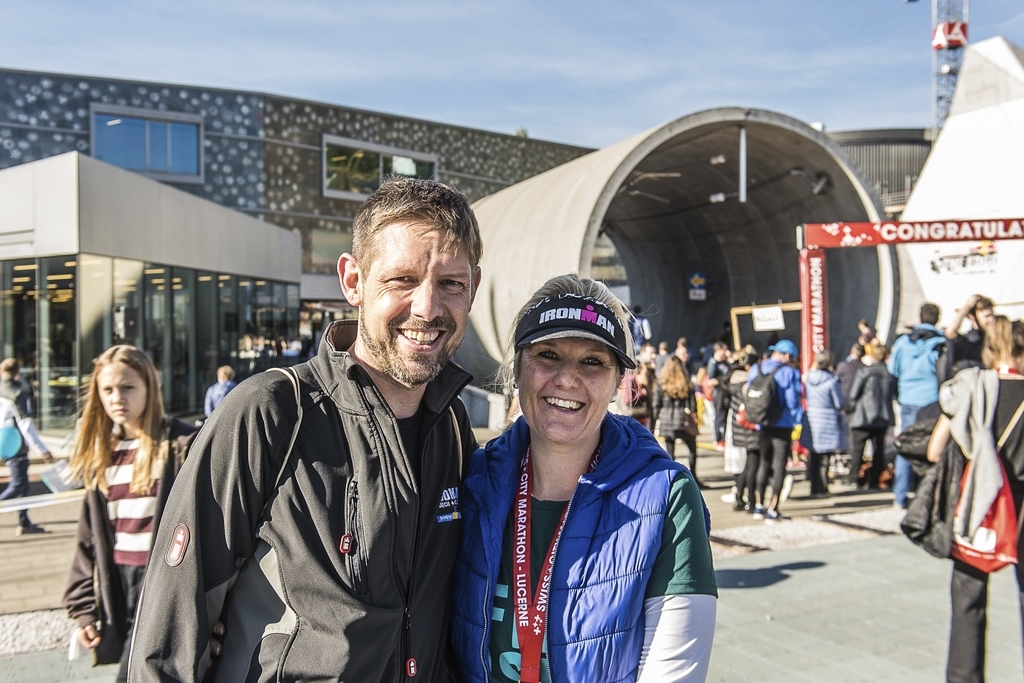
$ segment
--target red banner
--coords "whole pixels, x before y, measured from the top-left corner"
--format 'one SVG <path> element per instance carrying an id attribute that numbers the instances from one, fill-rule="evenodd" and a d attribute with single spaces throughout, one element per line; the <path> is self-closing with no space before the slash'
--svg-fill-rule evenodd
<path id="1" fill-rule="evenodd" d="M 934 27 L 933 32 L 932 46 L 936 50 L 964 47 L 968 44 L 967 33 L 967 22 L 946 22 L 941 23 Z"/>
<path id="2" fill-rule="evenodd" d="M 815 354 L 828 348 L 828 310 L 825 253 L 824 249 L 800 249 L 799 266 L 801 298 L 801 367 L 805 373 L 810 367 Z"/>
<path id="3" fill-rule="evenodd" d="M 888 244 L 949 242 L 1014 239 L 1024 239 L 1024 218 L 961 221 L 955 220 L 920 222 L 892 222 L 872 223 L 868 222 L 809 224 L 803 225 L 802 247 L 809 249 L 876 246 Z"/>

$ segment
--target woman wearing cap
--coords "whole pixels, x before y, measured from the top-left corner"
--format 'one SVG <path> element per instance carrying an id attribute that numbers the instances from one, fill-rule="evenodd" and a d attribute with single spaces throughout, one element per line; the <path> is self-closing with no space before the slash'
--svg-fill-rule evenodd
<path id="1" fill-rule="evenodd" d="M 457 564 L 452 640 L 464 681 L 703 681 L 706 675 L 715 622 L 717 590 L 708 538 L 708 515 L 695 482 L 686 467 L 672 461 L 650 433 L 636 421 L 607 412 L 624 372 L 635 366 L 625 307 L 600 283 L 568 274 L 548 281 L 521 310 L 513 326 L 512 357 L 506 367 L 507 383 L 516 385 L 523 414 L 505 433 L 474 454 L 462 491 L 463 539 Z"/>

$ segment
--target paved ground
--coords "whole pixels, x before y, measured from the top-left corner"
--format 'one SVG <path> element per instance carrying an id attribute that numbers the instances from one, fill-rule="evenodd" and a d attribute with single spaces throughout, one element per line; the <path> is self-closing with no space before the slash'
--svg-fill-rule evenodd
<path id="1" fill-rule="evenodd" d="M 774 525 L 753 522 L 749 515 L 735 512 L 719 498 L 731 487 L 731 478 L 723 473 L 721 454 L 703 451 L 697 467 L 702 479 L 712 487 L 704 492 L 713 516 L 713 544 L 720 587 L 719 616 L 709 681 L 756 681 L 760 683 L 806 681 L 898 681 L 906 683 L 943 680 L 949 614 L 948 583 L 951 563 L 933 559 L 897 534 L 899 513 L 891 509 L 891 495 L 842 490 L 823 502 L 806 499 L 806 483 L 799 471 L 792 499 L 782 508 L 795 519 Z M 68 624 L 57 609 L 71 555 L 77 506 L 67 504 L 34 511 L 33 519 L 52 531 L 44 537 L 14 538 L 15 515 L 0 514 L 0 623 L 0 683 L 43 683 L 62 681 L 111 681 L 117 667 L 90 668 L 86 661 L 66 662 Z M 990 595 L 988 682 L 1024 680 L 1024 670 L 1015 582 L 1012 573 L 1004 570 L 993 577 Z"/>

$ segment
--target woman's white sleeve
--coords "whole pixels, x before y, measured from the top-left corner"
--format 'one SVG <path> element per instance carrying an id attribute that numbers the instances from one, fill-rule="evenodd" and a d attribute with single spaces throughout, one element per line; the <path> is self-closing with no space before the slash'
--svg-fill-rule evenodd
<path id="1" fill-rule="evenodd" d="M 715 630 L 717 599 L 709 595 L 669 595 L 647 599 L 644 604 L 645 610 L 645 638 L 640 660 L 637 683 L 703 683 L 706 679 Z"/>

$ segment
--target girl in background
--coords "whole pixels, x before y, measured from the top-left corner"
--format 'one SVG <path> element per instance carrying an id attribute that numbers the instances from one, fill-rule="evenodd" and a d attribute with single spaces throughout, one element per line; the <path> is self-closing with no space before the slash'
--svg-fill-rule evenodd
<path id="1" fill-rule="evenodd" d="M 666 452 L 675 459 L 675 440 L 682 440 L 689 450 L 689 469 L 699 488 L 705 488 L 696 476 L 697 446 L 696 442 L 697 428 L 697 412 L 694 385 L 688 376 L 681 360 L 676 356 L 672 356 L 666 363 L 659 375 L 655 390 L 653 405 L 653 413 L 659 421 L 659 435 L 664 438 Z"/>
<path id="2" fill-rule="evenodd" d="M 71 476 L 82 480 L 86 493 L 78 525 L 76 549 L 63 602 L 70 617 L 78 623 L 78 640 L 94 652 L 94 665 L 120 663 L 118 681 L 127 681 L 127 663 L 136 606 L 163 506 L 197 428 L 165 415 L 157 372 L 146 353 L 130 345 L 118 345 L 107 350 L 97 358 L 89 384 L 78 437 L 70 463 Z"/>

